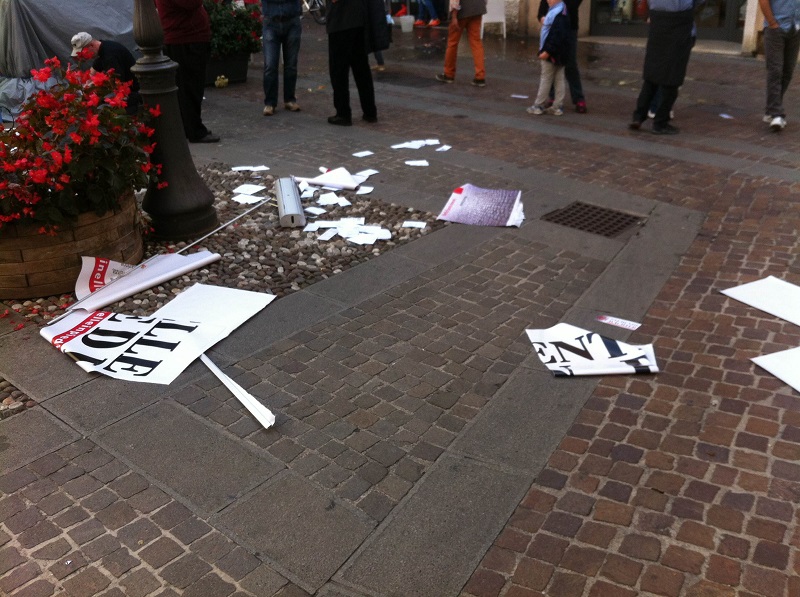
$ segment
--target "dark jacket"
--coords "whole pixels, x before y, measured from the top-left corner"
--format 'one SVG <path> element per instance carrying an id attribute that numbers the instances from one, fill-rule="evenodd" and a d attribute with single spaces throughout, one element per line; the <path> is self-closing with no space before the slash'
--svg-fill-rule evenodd
<path id="1" fill-rule="evenodd" d="M 683 84 L 691 51 L 694 44 L 694 39 L 692 35 L 694 19 L 692 10 L 673 12 L 651 10 L 649 13 L 650 21 L 643 73 L 644 79 L 659 85 L 674 86 L 679 86 Z"/>
<path id="2" fill-rule="evenodd" d="M 577 31 L 579 27 L 579 8 L 583 0 L 563 0 L 567 8 L 567 15 L 569 19 L 571 31 Z M 549 7 L 547 0 L 541 0 L 537 16 L 537 20 L 540 21 L 547 14 Z"/>
<path id="3" fill-rule="evenodd" d="M 164 33 L 164 45 L 171 45 L 210 42 L 211 38 L 210 20 L 201 0 L 155 0 L 160 20 Z"/>
<path id="4" fill-rule="evenodd" d="M 475 16 L 486 14 L 487 10 L 487 0 L 461 0 L 460 4 L 461 8 L 457 13 L 457 19 L 463 19 Z"/>
<path id="5" fill-rule="evenodd" d="M 557 15 L 544 41 L 540 52 L 547 52 L 549 55 L 549 61 L 558 66 L 566 65 L 571 55 L 570 30 L 569 18 L 563 13 Z"/>
<path id="6" fill-rule="evenodd" d="M 368 16 L 365 0 L 337 0 L 334 2 L 331 0 L 327 0 L 326 7 L 326 29 L 327 33 L 334 33 L 367 26 Z"/>

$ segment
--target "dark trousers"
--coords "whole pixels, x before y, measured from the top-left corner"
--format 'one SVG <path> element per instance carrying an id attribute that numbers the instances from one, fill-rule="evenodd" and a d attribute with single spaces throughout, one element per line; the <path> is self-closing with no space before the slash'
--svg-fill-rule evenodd
<path id="1" fill-rule="evenodd" d="M 654 127 L 660 127 L 668 124 L 670 119 L 669 114 L 678 96 L 678 86 L 658 85 L 648 80 L 644 80 L 641 91 L 638 98 L 636 108 L 633 114 L 633 121 L 644 122 L 647 118 L 647 113 L 656 94 L 660 89 L 661 99 L 653 120 Z"/>
<path id="2" fill-rule="evenodd" d="M 210 43 L 194 43 L 190 44 L 176 44 L 164 46 L 164 53 L 171 59 L 178 64 L 176 82 L 178 89 L 177 95 L 184 131 L 187 139 L 194 142 L 206 136 L 209 131 L 202 122 L 201 111 L 205 83 L 206 67 L 210 54 Z"/>
<path id="3" fill-rule="evenodd" d="M 797 63 L 800 50 L 800 32 L 796 30 L 784 31 L 780 29 L 771 29 L 767 27 L 764 31 L 764 45 L 767 74 L 767 99 L 765 114 L 772 116 L 785 116 L 785 110 L 783 104 L 783 97 L 790 84 Z"/>
<path id="4" fill-rule="evenodd" d="M 351 69 L 358 92 L 363 115 L 369 118 L 377 117 L 373 82 L 368 60 L 364 28 L 360 27 L 343 31 L 328 33 L 329 71 L 333 93 L 333 100 L 337 116 L 348 119 L 352 118 L 350 104 L 349 81 L 349 73 Z"/>

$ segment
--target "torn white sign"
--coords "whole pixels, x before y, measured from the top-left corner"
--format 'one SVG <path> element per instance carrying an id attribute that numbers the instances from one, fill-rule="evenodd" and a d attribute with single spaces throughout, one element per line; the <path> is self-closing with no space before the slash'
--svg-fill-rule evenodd
<path id="1" fill-rule="evenodd" d="M 471 225 L 496 226 L 520 226 L 524 218 L 523 208 L 521 200 L 521 190 L 485 189 L 470 184 L 466 184 L 455 189 L 437 219 Z"/>
<path id="2" fill-rule="evenodd" d="M 41 330 L 40 334 L 54 346 L 74 358 L 84 370 L 97 372 L 119 379 L 164 384 L 169 384 L 193 361 L 277 297 L 272 295 L 241 290 L 197 284 L 182 293 L 150 317 L 143 317 L 100 311 L 75 310 L 60 320 Z"/>
<path id="3" fill-rule="evenodd" d="M 540 359 L 555 376 L 602 375 L 616 374 L 657 373 L 658 369 L 652 345 L 630 345 L 565 323 L 561 323 L 547 329 L 528 329 L 526 333 Z"/>
<path id="4" fill-rule="evenodd" d="M 221 255 L 205 250 L 183 256 L 177 253 L 158 255 L 138 265 L 126 265 L 105 258 L 89 257 L 82 257 L 82 268 L 76 283 L 76 297 L 82 301 L 80 307 L 88 311 L 94 311 L 145 290 L 221 259 Z"/>
<path id="5" fill-rule="evenodd" d="M 800 287 L 772 276 L 766 278 L 721 291 L 725 295 L 797 325 L 800 325 Z"/>

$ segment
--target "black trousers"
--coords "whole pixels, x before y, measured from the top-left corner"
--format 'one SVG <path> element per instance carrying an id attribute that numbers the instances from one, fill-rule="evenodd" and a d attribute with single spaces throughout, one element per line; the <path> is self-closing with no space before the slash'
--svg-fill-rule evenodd
<path id="1" fill-rule="evenodd" d="M 373 82 L 367 52 L 364 27 L 328 33 L 329 69 L 336 115 L 349 120 L 352 116 L 350 105 L 349 80 L 349 73 L 351 69 L 358 92 L 363 115 L 369 118 L 377 117 Z"/>
<path id="2" fill-rule="evenodd" d="M 670 112 L 678 96 L 678 86 L 659 85 L 644 79 L 641 91 L 638 98 L 636 108 L 633 114 L 633 119 L 640 122 L 644 122 L 647 118 L 647 114 L 652 101 L 659 89 L 661 90 L 661 100 L 654 117 L 653 122 L 654 126 L 659 127 L 668 123 L 670 119 Z"/>
<path id="3" fill-rule="evenodd" d="M 201 109 L 204 92 L 206 70 L 206 66 L 210 56 L 210 43 L 192 43 L 190 44 L 176 44 L 164 46 L 164 53 L 179 66 L 177 71 L 176 82 L 178 89 L 177 95 L 184 131 L 187 139 L 194 142 L 206 136 L 209 131 L 202 122 Z"/>

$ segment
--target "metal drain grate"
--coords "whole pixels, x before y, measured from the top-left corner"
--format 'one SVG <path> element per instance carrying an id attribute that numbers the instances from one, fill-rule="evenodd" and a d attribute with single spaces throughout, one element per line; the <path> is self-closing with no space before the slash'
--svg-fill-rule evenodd
<path id="1" fill-rule="evenodd" d="M 616 237 L 627 230 L 644 222 L 644 218 L 606 208 L 580 202 L 575 202 L 565 207 L 541 216 L 542 220 L 610 238 Z"/>

